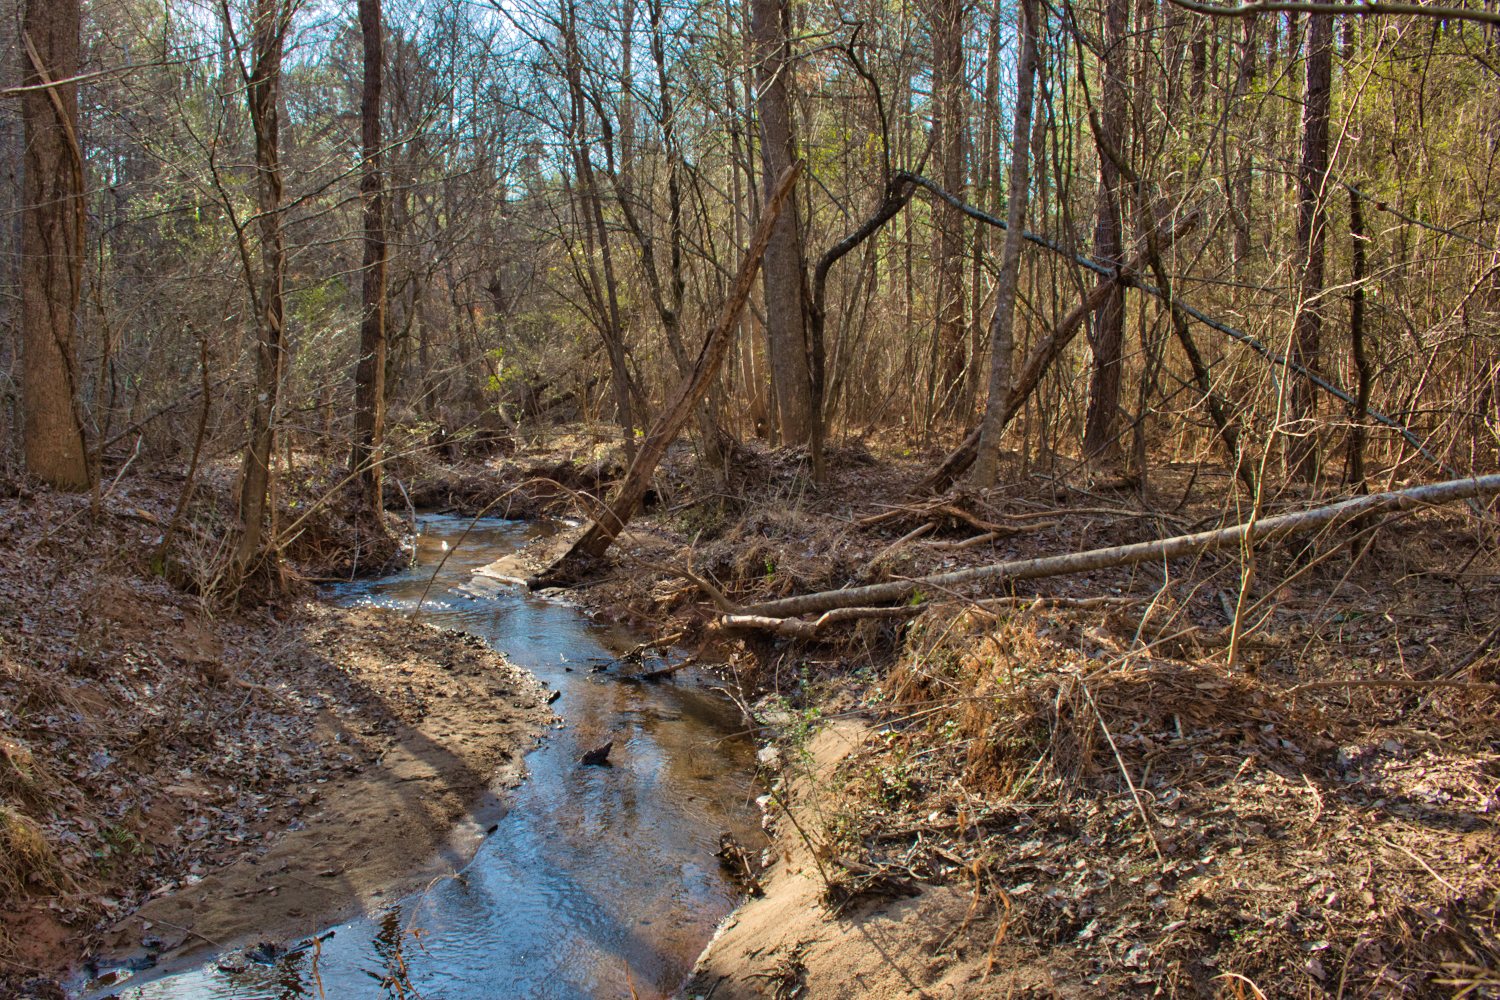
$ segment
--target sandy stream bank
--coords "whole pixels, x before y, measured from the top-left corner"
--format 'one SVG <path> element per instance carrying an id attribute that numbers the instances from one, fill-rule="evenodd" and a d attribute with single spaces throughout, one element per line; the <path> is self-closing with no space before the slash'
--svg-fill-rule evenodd
<path id="1" fill-rule="evenodd" d="M 0 569 L 0 933 L 0 996 L 61 997 L 60 980 L 83 959 L 104 970 L 121 961 L 167 965 L 192 953 L 268 941 L 284 944 L 361 908 L 398 897 L 467 858 L 501 807 L 499 793 L 521 780 L 524 756 L 553 718 L 540 685 L 477 639 L 378 610 L 333 608 L 303 597 L 247 614 L 216 609 L 151 574 L 142 565 L 172 498 L 169 484 L 127 481 L 95 520 L 85 499 L 38 491 L 0 500 L 0 545 L 12 554 Z"/>

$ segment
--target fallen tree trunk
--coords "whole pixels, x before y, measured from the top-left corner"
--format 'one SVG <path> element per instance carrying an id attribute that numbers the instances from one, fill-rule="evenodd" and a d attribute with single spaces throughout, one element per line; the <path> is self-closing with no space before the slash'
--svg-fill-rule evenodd
<path id="1" fill-rule="evenodd" d="M 796 618 L 776 618 L 752 614 L 726 614 L 711 627 L 716 631 L 768 631 L 784 637 L 807 640 L 816 638 L 823 629 L 832 624 L 861 620 L 915 617 L 921 609 L 914 607 L 844 607 L 825 612 L 817 620 L 807 621 Z"/>
<path id="2" fill-rule="evenodd" d="M 924 577 L 816 593 L 766 602 L 742 609 L 742 615 L 760 619 L 782 619 L 841 608 L 860 607 L 906 601 L 925 589 L 940 590 L 977 582 L 993 584 L 1062 575 L 1201 554 L 1257 542 L 1271 541 L 1343 524 L 1368 515 L 1492 496 L 1500 492 L 1500 473 L 1357 497 L 1332 505 L 1275 516 L 1230 527 L 1138 543 L 1026 560 L 1016 560 Z"/>
<path id="3" fill-rule="evenodd" d="M 728 295 L 690 373 L 681 382 L 647 434 L 614 498 L 588 529 L 550 568 L 529 581 L 532 587 L 560 585 L 577 578 L 587 565 L 600 559 L 636 512 L 650 487 L 656 467 L 710 387 L 729 348 L 736 323 L 748 299 L 774 225 L 794 187 L 802 165 L 798 161 L 784 171 L 764 209 Z"/>

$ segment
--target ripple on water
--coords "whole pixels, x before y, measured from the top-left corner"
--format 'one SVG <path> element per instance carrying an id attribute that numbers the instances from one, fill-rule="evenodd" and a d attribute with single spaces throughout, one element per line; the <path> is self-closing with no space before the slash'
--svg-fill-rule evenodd
<path id="1" fill-rule="evenodd" d="M 759 837 L 753 750 L 731 705 L 689 680 L 661 685 L 621 684 L 588 669 L 609 662 L 632 638 L 588 620 L 577 608 L 531 597 L 500 581 L 473 574 L 545 530 L 514 522 L 480 522 L 440 516 L 424 519 L 417 566 L 391 577 L 342 585 L 332 592 L 344 604 L 412 610 L 420 599 L 422 620 L 475 633 L 563 694 L 555 707 L 568 722 L 526 759 L 530 774 L 499 826 L 460 876 L 440 881 L 418 896 L 340 927 L 316 948 L 229 974 L 212 964 L 114 992 L 127 1000 L 295 1000 L 320 996 L 351 998 L 414 995 L 453 1000 L 523 997 L 550 1000 L 668 996 L 678 987 L 736 896 L 712 857 L 722 830 L 753 844 Z M 578 767 L 578 754 L 610 737 L 617 741 L 611 767 Z"/>

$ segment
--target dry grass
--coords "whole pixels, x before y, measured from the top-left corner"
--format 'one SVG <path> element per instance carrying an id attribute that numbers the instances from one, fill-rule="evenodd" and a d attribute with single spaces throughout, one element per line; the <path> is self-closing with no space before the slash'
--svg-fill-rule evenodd
<path id="1" fill-rule="evenodd" d="M 0 898 L 15 899 L 40 891 L 48 893 L 69 891 L 73 883 L 61 865 L 38 824 L 32 819 L 9 805 L 0 805 Z"/>
<path id="2" fill-rule="evenodd" d="M 938 882 L 974 880 L 976 893 L 1003 890 L 1017 908 L 1010 934 L 1012 958 L 1072 968 L 1082 981 L 1123 993 L 1146 985 L 1174 996 L 1233 995 L 1236 982 L 1270 995 L 1489 996 L 1500 964 L 1500 842 L 1490 816 L 1500 803 L 1492 698 L 1484 690 L 1288 697 L 1289 679 L 1261 677 L 1211 662 L 1106 654 L 1094 616 L 1026 610 L 997 617 L 959 604 L 931 610 L 908 633 L 904 654 L 875 695 L 889 728 L 886 742 L 850 766 L 849 786 L 864 805 L 843 820 L 844 849 L 885 873 Z M 1375 713 L 1427 696 L 1429 719 L 1450 737 L 1420 741 L 1416 720 L 1394 720 Z M 1303 661 L 1318 671 L 1336 652 L 1325 648 Z"/>

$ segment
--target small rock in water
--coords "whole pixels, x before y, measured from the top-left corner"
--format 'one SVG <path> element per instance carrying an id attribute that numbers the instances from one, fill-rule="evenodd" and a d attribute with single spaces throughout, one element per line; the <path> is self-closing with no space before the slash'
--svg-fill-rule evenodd
<path id="1" fill-rule="evenodd" d="M 271 964 L 285 954 L 285 949 L 274 942 L 262 942 L 246 951 L 245 956 L 248 960 L 260 964 Z"/>
<path id="2" fill-rule="evenodd" d="M 598 766 L 607 765 L 609 756 L 613 746 L 613 739 L 600 746 L 585 752 L 580 759 L 580 764 Z"/>

